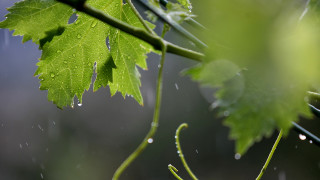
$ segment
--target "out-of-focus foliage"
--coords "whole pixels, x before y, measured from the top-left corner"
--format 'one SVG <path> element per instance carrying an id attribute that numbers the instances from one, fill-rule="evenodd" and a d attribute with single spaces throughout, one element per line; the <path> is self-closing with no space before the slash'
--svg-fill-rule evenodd
<path id="1" fill-rule="evenodd" d="M 205 61 L 188 72 L 196 80 L 206 85 L 219 89 L 216 95 L 217 101 L 212 105 L 219 108 L 220 114 L 226 116 L 224 123 L 231 128 L 230 137 L 236 140 L 236 152 L 243 154 L 256 141 L 260 140 L 264 136 L 270 136 L 275 129 L 283 129 L 286 135 L 289 131 L 292 121 L 297 121 L 299 114 L 310 118 L 310 113 L 305 99 L 306 93 L 312 87 L 317 87 L 320 75 L 320 54 L 319 15 L 314 4 L 307 4 L 308 1 L 275 0 L 267 1 L 243 0 L 226 1 L 222 0 L 208 0 L 201 3 L 203 12 L 199 19 L 209 30 L 200 33 L 210 46 L 207 50 Z"/>

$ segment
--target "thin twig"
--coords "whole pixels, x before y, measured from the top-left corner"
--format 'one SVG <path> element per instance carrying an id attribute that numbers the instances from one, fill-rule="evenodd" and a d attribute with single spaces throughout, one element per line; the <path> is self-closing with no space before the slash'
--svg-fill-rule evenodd
<path id="1" fill-rule="evenodd" d="M 268 157 L 263 167 L 260 172 L 260 173 L 256 179 L 256 180 L 260 180 L 267 168 L 270 161 L 271 160 L 274 153 L 282 137 L 283 132 L 282 129 L 281 129 L 277 138 L 272 148 L 271 152 L 270 152 Z"/>

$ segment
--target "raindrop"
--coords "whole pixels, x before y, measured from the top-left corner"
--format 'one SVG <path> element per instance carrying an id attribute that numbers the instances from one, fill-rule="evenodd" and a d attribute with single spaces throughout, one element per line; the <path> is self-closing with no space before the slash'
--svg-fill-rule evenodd
<path id="1" fill-rule="evenodd" d="M 94 28 L 97 24 L 98 21 L 96 20 L 94 20 L 91 25 L 92 28 Z"/>
<path id="2" fill-rule="evenodd" d="M 153 127 L 158 127 L 158 123 L 152 122 L 151 125 Z"/>
<path id="3" fill-rule="evenodd" d="M 149 144 L 153 143 L 153 139 L 151 138 L 150 138 L 147 140 Z"/>
<path id="4" fill-rule="evenodd" d="M 177 137 L 179 136 L 175 136 L 175 139 L 179 138 Z"/>
<path id="5" fill-rule="evenodd" d="M 178 154 L 180 154 L 180 151 L 177 151 Z"/>
<path id="6" fill-rule="evenodd" d="M 79 38 L 80 40 L 81 36 L 80 33 L 79 35 L 78 33 L 77 38 Z"/>
<path id="7" fill-rule="evenodd" d="M 44 179 L 44 177 L 42 173 L 40 173 L 41 180 L 42 179 Z"/>
<path id="8" fill-rule="evenodd" d="M 179 89 L 179 85 L 178 87 L 177 83 L 175 83 L 175 86 L 178 91 Z"/>
<path id="9" fill-rule="evenodd" d="M 52 72 L 50 76 L 53 78 L 55 77 L 55 74 L 53 73 Z"/>
<path id="10" fill-rule="evenodd" d="M 38 127 L 42 132 L 43 130 L 43 129 L 38 123 Z"/>
<path id="11" fill-rule="evenodd" d="M 224 117 L 225 115 L 226 117 L 230 115 L 229 111 L 224 111 L 223 115 L 224 113 Z"/>
<path id="12" fill-rule="evenodd" d="M 159 63 L 158 68 L 161 68 L 161 64 L 160 65 Z"/>
<path id="13" fill-rule="evenodd" d="M 199 153 L 197 149 L 195 150 L 197 154 Z"/>
<path id="14" fill-rule="evenodd" d="M 312 144 L 314 142 L 311 140 L 309 140 L 309 143 Z"/>
<path id="15" fill-rule="evenodd" d="M 302 140 L 306 140 L 306 136 L 302 134 L 299 134 L 299 138 Z"/>
<path id="16" fill-rule="evenodd" d="M 79 101 L 77 105 L 80 107 L 82 106 L 82 103 Z"/>
<path id="17" fill-rule="evenodd" d="M 241 154 L 237 153 L 236 153 L 234 157 L 237 161 L 238 160 L 241 158 Z"/>

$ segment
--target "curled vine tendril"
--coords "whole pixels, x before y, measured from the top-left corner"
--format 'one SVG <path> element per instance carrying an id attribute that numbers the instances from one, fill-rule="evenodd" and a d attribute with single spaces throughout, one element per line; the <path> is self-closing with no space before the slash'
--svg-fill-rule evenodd
<path id="1" fill-rule="evenodd" d="M 184 123 L 177 128 L 175 136 L 176 146 L 178 151 L 177 151 L 184 167 L 190 176 L 193 180 L 198 180 L 198 179 L 191 170 L 188 165 L 184 157 L 180 143 L 180 139 L 179 141 L 180 136 L 180 132 L 183 128 L 187 128 L 188 126 L 188 124 Z M 178 180 L 182 180 L 182 178 L 178 176 L 176 172 L 178 171 L 175 167 L 170 164 L 169 163 L 168 167 L 171 172 Z"/>
<path id="2" fill-rule="evenodd" d="M 178 171 L 173 165 L 169 164 L 168 167 L 168 168 L 173 175 L 179 180 L 184 180 L 175 172 L 179 172 Z"/>

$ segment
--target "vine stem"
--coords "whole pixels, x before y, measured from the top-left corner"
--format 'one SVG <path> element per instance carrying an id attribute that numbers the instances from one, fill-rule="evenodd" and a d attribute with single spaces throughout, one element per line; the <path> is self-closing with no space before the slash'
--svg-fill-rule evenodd
<path id="1" fill-rule="evenodd" d="M 198 179 L 191 170 L 188 165 L 184 157 L 181 146 L 180 142 L 179 138 L 180 140 L 180 132 L 183 128 L 187 128 L 188 126 L 188 124 L 184 123 L 182 124 L 177 128 L 175 137 L 176 141 L 176 145 L 180 159 L 181 159 L 182 163 L 186 170 L 193 180 L 198 180 Z"/>
<path id="2" fill-rule="evenodd" d="M 118 179 L 123 172 L 140 154 L 144 151 L 148 144 L 153 142 L 153 137 L 157 130 L 159 124 L 160 110 L 162 96 L 163 74 L 163 70 L 165 58 L 165 55 L 167 51 L 167 46 L 165 42 L 163 42 L 162 45 L 162 53 L 158 75 L 157 85 L 156 90 L 156 97 L 155 108 L 153 118 L 153 120 L 151 124 L 151 128 L 146 136 L 139 146 L 136 148 L 134 152 L 130 154 L 128 158 L 124 161 L 122 163 L 116 171 L 113 176 L 112 180 L 118 180 Z"/>
<path id="3" fill-rule="evenodd" d="M 272 148 L 271 152 L 270 152 L 268 157 L 263 167 L 260 172 L 260 173 L 256 179 L 256 180 L 260 180 L 267 168 L 270 161 L 271 160 L 274 153 L 282 137 L 283 132 L 282 129 L 281 129 L 277 138 Z"/>
<path id="4" fill-rule="evenodd" d="M 156 49 L 162 51 L 163 49 L 162 48 L 163 44 L 166 44 L 166 52 L 171 53 L 192 59 L 196 61 L 200 61 L 204 58 L 204 54 L 184 48 L 171 43 L 166 41 L 162 38 L 156 35 L 150 33 L 141 28 L 135 27 L 128 24 L 118 19 L 106 14 L 102 11 L 95 8 L 85 3 L 85 0 L 56 0 L 58 1 L 69 5 L 77 10 L 93 17 L 103 22 L 120 30 L 138 38 L 146 42 L 151 45 Z"/>
<path id="5" fill-rule="evenodd" d="M 144 19 L 142 18 L 140 14 L 137 10 L 133 4 L 131 0 L 126 0 L 126 1 L 129 5 L 132 10 L 136 16 L 143 25 L 148 32 L 152 34 L 155 34 L 152 29 L 148 26 Z"/>

